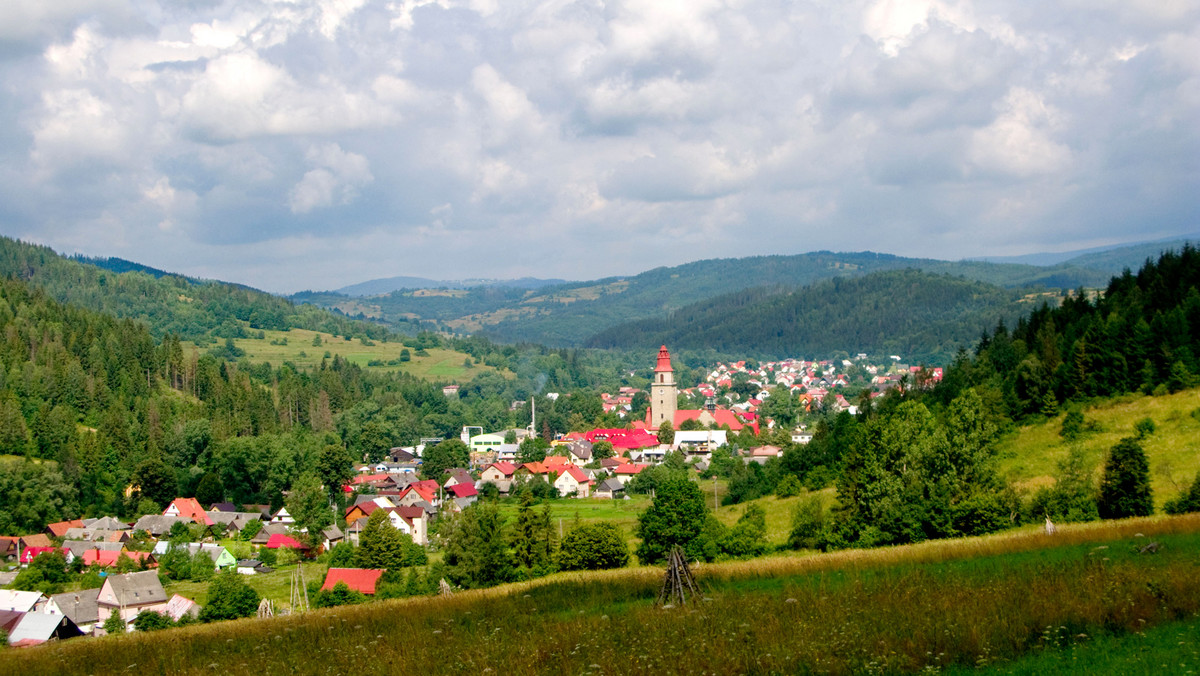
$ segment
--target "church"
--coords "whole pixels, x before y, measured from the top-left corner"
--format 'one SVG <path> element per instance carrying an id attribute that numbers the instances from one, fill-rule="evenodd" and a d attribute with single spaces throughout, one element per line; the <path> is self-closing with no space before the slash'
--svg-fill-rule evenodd
<path id="1" fill-rule="evenodd" d="M 660 349 L 650 389 L 650 403 L 645 420 L 635 423 L 634 427 L 653 431 L 657 430 L 665 421 L 669 421 L 675 430 L 679 430 L 682 423 L 687 420 L 697 420 L 702 426 L 719 428 L 727 426 L 730 431 L 737 432 L 748 426 L 757 434 L 757 422 L 744 422 L 736 412 L 717 406 L 713 400 L 709 400 L 703 409 L 677 410 L 678 391 L 668 349 L 664 344 Z"/>

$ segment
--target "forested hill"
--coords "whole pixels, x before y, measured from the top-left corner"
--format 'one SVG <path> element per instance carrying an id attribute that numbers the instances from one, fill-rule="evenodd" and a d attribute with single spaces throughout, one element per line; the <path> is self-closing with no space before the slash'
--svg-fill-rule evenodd
<path id="1" fill-rule="evenodd" d="M 1178 390 L 1195 385 L 1200 368 L 1200 251 L 1187 245 L 1178 252 L 1168 252 L 1136 272 L 1114 277 L 1097 300 L 1074 296 L 1055 309 L 1039 309 L 1018 321 L 1012 330 L 1001 324 L 978 346 L 977 356 L 950 369 L 943 387 L 946 398 L 967 387 L 996 392 L 993 400 L 1006 402 L 1013 418 L 1055 413 L 1062 402 L 1098 397 L 1107 397 L 1138 390 L 1149 393 Z"/>
<path id="2" fill-rule="evenodd" d="M 664 319 L 649 319 L 619 325 L 598 333 L 586 342 L 591 347 L 629 347 L 651 344 L 668 344 L 677 349 L 711 349 L 773 357 L 796 355 L 826 355 L 839 351 L 902 355 L 907 359 L 947 362 L 961 346 L 970 344 L 1001 316 L 1012 320 L 1033 308 L 1030 301 L 1057 303 L 1057 296 L 1034 295 L 946 275 L 935 275 L 913 270 L 878 272 L 861 277 L 831 279 L 794 291 L 760 288 L 728 294 L 674 311 Z"/>
<path id="3" fill-rule="evenodd" d="M 24 280 L 42 289 L 58 300 L 117 317 L 141 320 L 158 338 L 167 334 L 202 343 L 214 341 L 218 338 L 243 337 L 247 328 L 283 330 L 295 327 L 340 334 L 380 338 L 390 332 L 386 327 L 349 319 L 313 305 L 297 305 L 286 299 L 239 285 L 213 281 L 201 281 L 115 259 L 98 260 L 64 257 L 49 249 L 0 236 L 0 275 Z"/>
<path id="4" fill-rule="evenodd" d="M 1040 286 L 1061 288 L 1092 287 L 1106 283 L 1111 273 L 1077 267 L 1069 263 L 1048 267 L 1027 265 L 909 258 L 870 252 L 842 253 L 826 252 L 698 261 L 679 266 L 658 268 L 630 277 L 617 277 L 528 290 L 494 287 L 470 289 L 406 290 L 378 296 L 355 298 L 329 293 L 299 293 L 294 299 L 337 309 L 349 315 L 401 322 L 419 318 L 438 328 L 465 333 L 481 333 L 501 342 L 529 341 L 554 346 L 581 345 L 596 332 L 625 322 L 654 317 L 718 296 L 764 286 L 795 288 L 835 277 L 854 277 L 880 271 L 913 268 L 932 273 L 960 275 L 965 278 L 1008 287 Z"/>

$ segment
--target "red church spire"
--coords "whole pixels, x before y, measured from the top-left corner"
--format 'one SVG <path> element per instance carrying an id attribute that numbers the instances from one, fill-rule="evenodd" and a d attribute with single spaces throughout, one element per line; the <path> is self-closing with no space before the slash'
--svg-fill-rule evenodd
<path id="1" fill-rule="evenodd" d="M 663 345 L 660 349 L 657 359 L 657 364 L 654 372 L 673 372 L 670 359 L 670 355 L 665 345 Z"/>

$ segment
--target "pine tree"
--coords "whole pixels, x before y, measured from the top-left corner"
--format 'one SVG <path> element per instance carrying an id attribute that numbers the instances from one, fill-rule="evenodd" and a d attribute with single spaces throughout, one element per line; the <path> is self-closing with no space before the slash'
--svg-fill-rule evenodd
<path id="1" fill-rule="evenodd" d="M 1110 519 L 1150 515 L 1153 511 L 1148 462 L 1141 445 L 1136 438 L 1127 437 L 1119 441 L 1110 451 L 1102 477 L 1097 505 L 1101 518 Z"/>

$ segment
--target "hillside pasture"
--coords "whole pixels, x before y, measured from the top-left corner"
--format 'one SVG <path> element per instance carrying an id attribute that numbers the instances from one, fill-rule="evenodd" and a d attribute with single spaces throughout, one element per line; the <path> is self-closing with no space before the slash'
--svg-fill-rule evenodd
<path id="1" fill-rule="evenodd" d="M 1029 531 L 884 549 L 698 566 L 696 573 L 704 593 L 683 608 L 659 608 L 655 602 L 663 571 L 654 567 L 568 574 L 445 597 L 395 600 L 263 620 L 243 620 L 169 631 L 63 642 L 0 653 L 0 668 L 6 673 L 103 673 L 242 674 L 403 673 L 436 665 L 439 673 L 559 674 L 908 673 L 1004 664 L 1041 651 L 1060 651 L 1161 626 L 1170 629 L 1200 612 L 1200 565 L 1193 553 L 1200 544 L 1200 516 L 1142 519 L 1065 527 L 1055 536 Z M 1065 671 L 1087 672 L 1087 664 L 1065 664 Z M 1156 554 L 1140 552 L 1150 540 L 1160 544 Z"/>
<path id="2" fill-rule="evenodd" d="M 372 345 L 364 344 L 361 340 L 308 330 L 294 328 L 288 331 L 263 331 L 264 337 L 234 339 L 235 346 L 246 352 L 246 358 L 255 363 L 266 362 L 276 366 L 289 362 L 303 368 L 317 368 L 328 351 L 330 360 L 335 355 L 366 369 L 388 372 L 405 372 L 430 382 L 467 383 L 480 373 L 497 372 L 496 368 L 479 363 L 467 368 L 465 361 L 471 357 L 465 353 L 443 348 L 426 348 L 426 356 L 417 356 L 415 348 L 406 348 L 402 343 L 374 341 Z M 388 363 L 399 359 L 404 348 L 410 352 L 410 362 Z M 314 338 L 320 336 L 321 345 L 313 345 Z M 371 365 L 373 361 L 383 363 Z"/>
<path id="3" fill-rule="evenodd" d="M 1081 448 L 1089 464 L 1095 467 L 1095 478 L 1098 483 L 1108 451 L 1120 438 L 1134 435 L 1134 423 L 1145 418 L 1153 420 L 1157 430 L 1142 442 L 1150 465 L 1152 490 L 1156 509 L 1161 509 L 1164 502 L 1188 487 L 1200 469 L 1200 418 L 1191 414 L 1200 409 L 1200 389 L 1191 389 L 1171 395 L 1158 396 L 1128 395 L 1084 408 L 1085 421 L 1093 427 L 1073 442 L 1060 437 L 1065 412 L 1037 423 L 1023 426 L 1006 435 L 998 444 L 999 471 L 1018 489 L 1030 492 L 1053 483 L 1058 464 L 1066 458 L 1073 447 Z"/>

